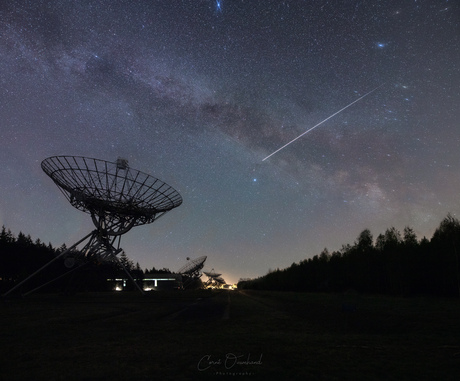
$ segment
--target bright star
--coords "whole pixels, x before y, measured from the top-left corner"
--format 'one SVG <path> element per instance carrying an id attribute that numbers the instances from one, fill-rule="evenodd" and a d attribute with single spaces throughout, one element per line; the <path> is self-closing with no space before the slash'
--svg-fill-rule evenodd
<path id="1" fill-rule="evenodd" d="M 218 12 L 222 12 L 222 7 L 221 7 L 222 5 L 220 0 L 216 0 L 216 11 Z"/>

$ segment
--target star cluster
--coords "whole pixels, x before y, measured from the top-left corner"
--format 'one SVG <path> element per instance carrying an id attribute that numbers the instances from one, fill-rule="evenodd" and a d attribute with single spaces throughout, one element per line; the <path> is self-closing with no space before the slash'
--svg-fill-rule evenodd
<path id="1" fill-rule="evenodd" d="M 17 234 L 19 230 L 57 246 L 73 243 L 93 228 L 87 215 L 73 209 L 41 170 L 39 162 L 50 155 L 79 155 L 114 161 L 119 155 L 128 159 L 131 166 L 161 179 L 180 191 L 184 204 L 153 224 L 131 230 L 121 241 L 129 257 L 144 267 L 179 269 L 188 257 L 208 256 L 208 265 L 221 272 L 227 281 L 262 275 L 270 268 L 284 267 L 319 253 L 326 246 L 333 251 L 354 240 L 365 227 L 377 234 L 392 225 L 401 230 L 408 224 L 421 236 L 429 236 L 446 213 L 460 213 L 457 195 L 460 188 L 460 67 L 460 6 L 452 1 L 255 1 L 172 0 L 24 1 L 9 0 L 0 4 L 0 222 Z M 263 162 L 266 156 L 382 83 L 382 87 Z"/>

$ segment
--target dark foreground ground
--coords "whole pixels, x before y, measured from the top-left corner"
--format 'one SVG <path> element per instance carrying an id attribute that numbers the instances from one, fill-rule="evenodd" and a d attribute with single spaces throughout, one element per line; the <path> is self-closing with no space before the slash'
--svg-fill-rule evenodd
<path id="1" fill-rule="evenodd" d="M 203 291 L 153 293 L 144 297 L 135 293 L 81 294 L 71 297 L 35 294 L 23 299 L 0 300 L 0 380 L 226 380 L 230 379 L 267 380 L 460 380 L 460 300 L 452 299 L 369 297 L 352 294 L 341 295 L 319 294 L 223 291 Z"/>

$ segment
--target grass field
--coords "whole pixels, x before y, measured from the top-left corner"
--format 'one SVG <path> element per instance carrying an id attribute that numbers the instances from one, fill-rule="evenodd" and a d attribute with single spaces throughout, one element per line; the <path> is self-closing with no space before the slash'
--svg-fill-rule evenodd
<path id="1" fill-rule="evenodd" d="M 158 292 L 143 296 L 137 293 L 80 294 L 72 297 L 56 295 L 34 294 L 26 298 L 0 300 L 0 380 L 193 380 L 197 379 L 218 380 L 223 379 L 272 380 L 458 380 L 460 375 L 460 300 L 454 299 L 376 297 L 353 294 L 320 294 L 201 290 L 190 292 Z"/>

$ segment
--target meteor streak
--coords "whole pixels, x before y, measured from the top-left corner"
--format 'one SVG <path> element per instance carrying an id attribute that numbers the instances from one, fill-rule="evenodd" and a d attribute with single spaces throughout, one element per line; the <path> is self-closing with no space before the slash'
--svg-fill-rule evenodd
<path id="1" fill-rule="evenodd" d="M 317 124 L 289 142 L 278 149 L 263 159 L 262 161 L 264 161 L 269 158 L 301 137 L 311 131 L 325 122 L 354 104 L 364 98 L 378 89 L 384 85 L 385 84 L 382 84 L 377 87 L 362 96 L 341 109 L 322 121 Z"/>

